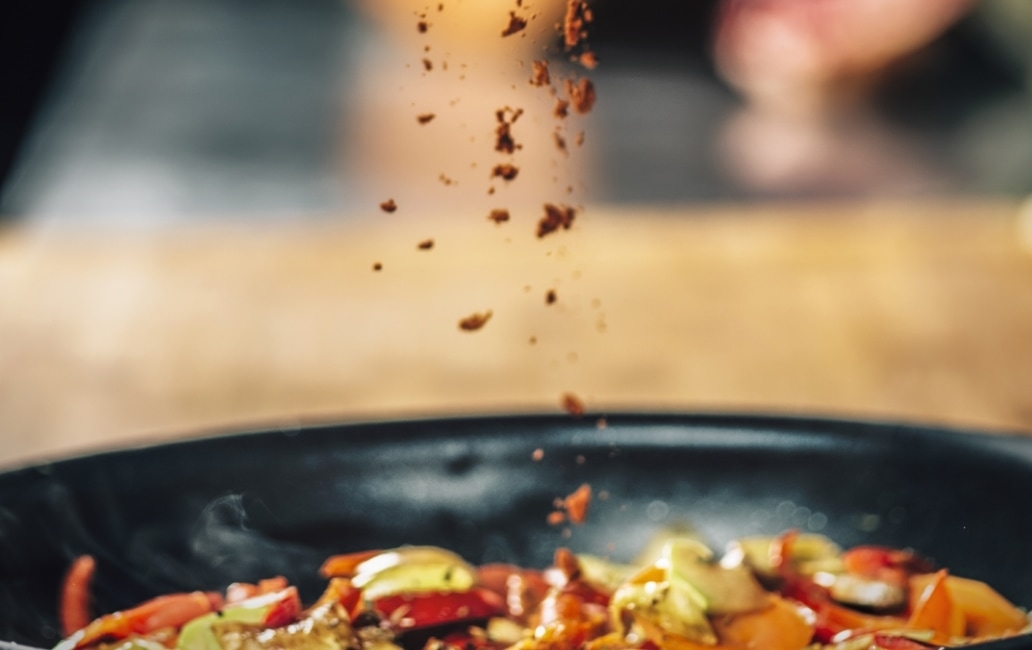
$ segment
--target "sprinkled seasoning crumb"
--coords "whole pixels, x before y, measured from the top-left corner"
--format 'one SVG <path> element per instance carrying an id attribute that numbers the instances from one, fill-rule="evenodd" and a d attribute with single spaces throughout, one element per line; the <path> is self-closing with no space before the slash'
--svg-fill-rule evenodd
<path id="1" fill-rule="evenodd" d="M 597 98 L 596 92 L 593 84 L 587 77 L 582 77 L 577 81 L 567 80 L 565 84 L 566 92 L 572 106 L 577 113 L 581 114 L 585 114 L 591 111 Z"/>
<path id="2" fill-rule="evenodd" d="M 491 177 L 499 177 L 506 181 L 511 181 L 519 174 L 519 168 L 509 163 L 503 163 L 495 166 L 492 170 Z"/>
<path id="3" fill-rule="evenodd" d="M 544 451 L 542 448 L 538 448 L 533 451 L 532 455 L 532 459 L 536 462 L 541 461 L 544 457 Z"/>
<path id="4" fill-rule="evenodd" d="M 568 152 L 566 141 L 559 131 L 555 131 L 553 134 L 553 138 L 557 149 L 564 154 L 567 154 Z"/>
<path id="5" fill-rule="evenodd" d="M 583 484 L 578 489 L 563 500 L 563 505 L 572 523 L 579 525 L 585 522 L 591 499 L 592 492 L 590 484 Z"/>
<path id="6" fill-rule="evenodd" d="M 554 304 L 557 299 L 557 292 L 553 289 L 549 289 L 546 293 L 545 299 L 545 303 L 548 305 Z"/>
<path id="7" fill-rule="evenodd" d="M 502 37 L 507 37 L 523 31 L 527 27 L 527 22 L 524 18 L 517 16 L 514 11 L 510 11 L 509 23 L 501 33 Z"/>
<path id="8" fill-rule="evenodd" d="M 538 221 L 537 232 L 537 237 L 542 238 L 560 229 L 568 229 L 571 227 L 576 215 L 576 209 L 565 205 L 559 206 L 552 204 L 544 204 L 545 215 Z"/>
<path id="9" fill-rule="evenodd" d="M 510 212 L 506 209 L 492 209 L 487 218 L 497 224 L 501 224 L 510 220 Z"/>
<path id="10" fill-rule="evenodd" d="M 509 107 L 496 110 L 496 118 L 498 125 L 495 132 L 496 136 L 495 150 L 502 153 L 511 154 L 521 147 L 515 143 L 511 131 L 512 127 L 523 113 L 522 109 L 513 109 Z"/>
<path id="11" fill-rule="evenodd" d="M 561 397 L 560 403 L 563 409 L 568 413 L 576 417 L 583 415 L 585 411 L 585 407 L 582 401 L 575 395 L 571 393 L 564 393 Z"/>
<path id="12" fill-rule="evenodd" d="M 551 82 L 549 69 L 547 61 L 543 60 L 536 60 L 532 62 L 532 76 L 530 82 L 533 86 L 541 87 L 549 85 Z"/>
<path id="13" fill-rule="evenodd" d="M 424 113 L 426 114 L 421 114 L 417 116 L 417 121 L 421 124 L 426 124 L 433 120 L 437 116 L 433 113 Z"/>
<path id="14" fill-rule="evenodd" d="M 419 33 L 426 33 L 429 27 L 429 23 L 425 20 L 420 20 L 417 24 L 417 29 Z"/>
<path id="15" fill-rule="evenodd" d="M 492 315 L 492 310 L 488 310 L 483 313 L 475 313 L 460 320 L 459 325 L 460 330 L 467 331 L 476 331 L 482 328 L 490 319 Z"/>
<path id="16" fill-rule="evenodd" d="M 568 113 L 569 105 L 569 101 L 558 99 L 553 109 L 553 115 L 557 118 L 562 119 L 567 117 Z"/>
<path id="17" fill-rule="evenodd" d="M 431 250 L 434 246 L 434 239 L 427 239 L 422 241 L 417 244 L 417 248 L 420 250 Z"/>
<path id="18" fill-rule="evenodd" d="M 591 51 L 586 51 L 581 54 L 578 59 L 580 64 L 587 69 L 592 70 L 596 68 L 598 64 L 597 55 Z"/>
<path id="19" fill-rule="evenodd" d="M 378 262 L 375 262 L 372 267 L 373 271 L 377 272 L 381 271 L 383 267 L 382 263 Z"/>
<path id="20" fill-rule="evenodd" d="M 591 22 L 593 18 L 591 11 L 584 0 L 567 0 L 567 4 L 563 24 L 564 43 L 567 50 L 577 47 L 587 37 L 586 24 Z"/>
<path id="21" fill-rule="evenodd" d="M 387 213 L 392 213 L 396 211 L 398 206 L 397 205 L 393 198 L 392 198 L 380 203 L 380 209 Z"/>
<path id="22" fill-rule="evenodd" d="M 433 68 L 433 64 L 431 60 L 427 58 L 423 58 L 422 61 L 425 71 L 431 71 Z"/>

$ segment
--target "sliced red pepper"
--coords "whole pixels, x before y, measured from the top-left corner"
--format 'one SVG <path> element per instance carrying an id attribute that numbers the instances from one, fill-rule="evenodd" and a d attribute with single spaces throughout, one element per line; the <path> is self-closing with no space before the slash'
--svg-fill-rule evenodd
<path id="1" fill-rule="evenodd" d="M 223 599 L 219 593 L 193 592 L 160 596 L 128 610 L 117 612 L 100 617 L 81 630 L 74 646 L 77 649 L 87 647 L 106 639 L 120 640 L 135 635 L 143 635 L 165 628 L 179 628 L 193 619 L 221 608 Z"/>
<path id="2" fill-rule="evenodd" d="M 432 592 L 417 594 L 402 594 L 383 597 L 373 602 L 373 610 L 386 620 L 393 621 L 399 630 L 413 630 L 482 619 L 504 615 L 506 609 L 504 599 L 492 591 L 482 588 L 474 588 L 468 591 L 456 592 Z"/>
<path id="3" fill-rule="evenodd" d="M 60 616 L 63 631 L 65 636 L 69 636 L 88 625 L 92 619 L 90 612 L 90 587 L 96 564 L 92 556 L 84 555 L 77 558 L 73 563 L 65 579 L 61 593 Z"/>
<path id="4" fill-rule="evenodd" d="M 297 621 L 301 617 L 302 606 L 299 594 L 296 587 L 291 586 L 279 592 L 277 597 L 273 599 L 263 622 L 266 627 L 281 627 Z"/>

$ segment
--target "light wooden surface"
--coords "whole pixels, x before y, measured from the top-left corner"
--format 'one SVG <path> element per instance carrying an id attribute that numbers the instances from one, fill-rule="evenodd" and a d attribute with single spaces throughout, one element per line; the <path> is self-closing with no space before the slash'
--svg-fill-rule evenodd
<path id="1" fill-rule="evenodd" d="M 722 207 L 669 210 L 591 207 L 573 229 L 539 241 L 532 235 L 537 214 L 515 214 L 512 222 L 497 227 L 480 218 L 374 217 L 292 226 L 249 226 L 242 223 L 130 233 L 58 233 L 10 228 L 0 233 L 0 464 L 7 466 L 88 450 L 256 425 L 289 426 L 305 421 L 497 412 L 558 411 L 560 394 L 571 390 L 593 410 L 738 410 L 879 418 L 1032 432 L 1032 240 L 1015 203 L 964 202 L 947 204 Z M 481 332 L 460 332 L 458 319 L 489 308 L 494 315 Z M 435 248 L 417 252 L 416 243 L 433 236 Z M 543 296 L 555 288 L 559 299 L 548 307 Z"/>

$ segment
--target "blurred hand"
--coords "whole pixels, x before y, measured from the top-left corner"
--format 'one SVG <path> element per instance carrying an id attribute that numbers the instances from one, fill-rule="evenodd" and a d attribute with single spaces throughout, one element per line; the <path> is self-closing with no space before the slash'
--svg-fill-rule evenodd
<path id="1" fill-rule="evenodd" d="M 850 96 L 865 86 L 868 79 L 893 61 L 929 43 L 969 10 L 975 0 L 723 0 L 716 25 L 714 52 L 718 68 L 727 81 L 744 93 L 752 102 L 772 108 L 794 111 L 820 108 L 843 94 Z"/>

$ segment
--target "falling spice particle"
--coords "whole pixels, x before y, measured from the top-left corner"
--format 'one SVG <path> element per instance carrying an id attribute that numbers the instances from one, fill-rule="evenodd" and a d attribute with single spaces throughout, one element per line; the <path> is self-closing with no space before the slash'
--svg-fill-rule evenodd
<path id="1" fill-rule="evenodd" d="M 596 69 L 598 62 L 597 55 L 591 51 L 586 51 L 581 54 L 578 59 L 579 63 L 584 67 L 590 70 Z"/>
<path id="2" fill-rule="evenodd" d="M 550 289 L 546 292 L 545 301 L 546 305 L 551 305 L 555 303 L 557 299 L 557 294 L 554 289 Z"/>
<path id="3" fill-rule="evenodd" d="M 532 456 L 532 460 L 536 462 L 540 462 L 544 457 L 544 451 L 542 448 L 538 448 L 533 451 Z"/>
<path id="4" fill-rule="evenodd" d="M 440 182 L 446 186 L 450 186 L 459 184 L 455 180 L 449 177 L 446 174 L 442 173 L 439 176 Z"/>
<path id="5" fill-rule="evenodd" d="M 439 12 L 443 12 L 444 8 L 444 4 L 443 3 L 439 3 L 437 7 L 437 11 Z"/>
<path id="6" fill-rule="evenodd" d="M 591 111 L 597 98 L 596 92 L 593 84 L 587 77 L 582 77 L 577 81 L 567 80 L 565 86 L 566 92 L 572 106 L 577 113 L 581 114 L 585 114 Z"/>
<path id="7" fill-rule="evenodd" d="M 583 145 L 585 140 L 585 133 L 581 130 L 576 136 L 574 142 L 579 147 Z"/>
<path id="8" fill-rule="evenodd" d="M 433 64 L 431 60 L 427 58 L 423 58 L 422 63 L 424 68 L 426 72 L 432 71 L 433 67 Z"/>
<path id="9" fill-rule="evenodd" d="M 417 24 L 417 29 L 419 33 L 425 33 L 428 31 L 429 25 L 426 20 L 420 20 Z"/>
<path id="10" fill-rule="evenodd" d="M 512 127 L 523 113 L 522 109 L 513 109 L 509 107 L 505 107 L 496 111 L 496 118 L 498 125 L 495 130 L 496 135 L 495 150 L 502 153 L 511 154 L 521 147 L 515 143 L 511 131 Z"/>
<path id="11" fill-rule="evenodd" d="M 592 494 L 591 486 L 588 484 L 583 484 L 579 488 L 564 499 L 562 503 L 565 510 L 571 522 L 577 525 L 583 524 L 586 520 Z"/>
<path id="12" fill-rule="evenodd" d="M 496 190 L 497 189 L 493 186 L 490 186 L 487 191 L 488 196 L 489 195 L 491 195 L 495 194 Z"/>
<path id="13" fill-rule="evenodd" d="M 565 139 L 558 130 L 553 133 L 553 138 L 557 149 L 564 154 L 568 154 L 567 144 Z"/>
<path id="14" fill-rule="evenodd" d="M 559 206 L 552 204 L 544 204 L 545 214 L 539 221 L 537 228 L 537 237 L 542 238 L 560 229 L 568 229 L 571 227 L 576 215 L 576 209 L 565 205 Z"/>
<path id="15" fill-rule="evenodd" d="M 431 250 L 434 246 L 434 239 L 427 239 L 422 241 L 417 244 L 417 248 L 420 250 Z"/>
<path id="16" fill-rule="evenodd" d="M 553 109 L 553 115 L 557 118 L 562 119 L 568 116 L 569 101 L 558 99 Z"/>
<path id="17" fill-rule="evenodd" d="M 392 213 L 396 211 L 398 206 L 397 205 L 393 198 L 392 198 L 380 203 L 381 210 L 387 213 Z"/>
<path id="18" fill-rule="evenodd" d="M 491 177 L 499 177 L 506 181 L 510 181 L 516 178 L 519 172 L 519 168 L 509 163 L 503 163 L 495 166 L 492 170 Z"/>
<path id="19" fill-rule="evenodd" d="M 591 11 L 584 0 L 568 0 L 563 25 L 564 44 L 567 50 L 577 47 L 587 36 L 586 25 L 592 21 L 593 16 Z"/>
<path id="20" fill-rule="evenodd" d="M 417 121 L 421 124 L 426 124 L 433 120 L 437 116 L 433 113 L 424 113 L 426 114 L 421 114 L 417 116 Z"/>
<path id="21" fill-rule="evenodd" d="M 556 526 L 561 525 L 566 522 L 566 517 L 565 513 L 557 510 L 550 513 L 547 517 L 547 523 L 551 525 Z"/>
<path id="22" fill-rule="evenodd" d="M 571 415 L 577 417 L 583 415 L 585 411 L 585 407 L 582 401 L 575 395 L 571 393 L 564 393 L 561 397 L 561 405 L 564 410 Z"/>
<path id="23" fill-rule="evenodd" d="M 497 224 L 501 224 L 510 220 L 510 212 L 506 209 L 492 209 L 488 216 L 489 220 Z"/>
<path id="24" fill-rule="evenodd" d="M 531 336 L 528 341 L 530 345 L 536 345 L 537 343 L 537 337 L 535 336 Z"/>
<path id="25" fill-rule="evenodd" d="M 490 319 L 492 315 L 492 310 L 488 310 L 483 313 L 475 313 L 460 320 L 459 325 L 460 330 L 465 331 L 476 331 L 482 328 Z"/>
<path id="26" fill-rule="evenodd" d="M 527 27 L 527 22 L 524 18 L 517 16 L 514 11 L 509 11 L 510 15 L 509 22 L 505 29 L 501 33 L 502 37 L 507 37 L 523 31 Z"/>
<path id="27" fill-rule="evenodd" d="M 382 263 L 378 262 L 375 262 L 372 267 L 373 271 L 377 272 L 381 271 L 383 267 Z"/>
<path id="28" fill-rule="evenodd" d="M 532 86 L 541 87 L 549 85 L 551 82 L 549 69 L 547 61 L 543 60 L 536 60 L 532 62 L 532 76 L 530 82 Z"/>

